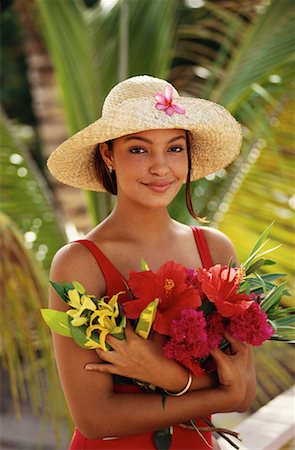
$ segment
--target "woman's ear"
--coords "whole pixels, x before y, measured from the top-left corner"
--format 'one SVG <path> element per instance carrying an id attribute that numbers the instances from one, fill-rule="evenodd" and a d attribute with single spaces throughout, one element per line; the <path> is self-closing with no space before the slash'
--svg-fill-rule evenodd
<path id="1" fill-rule="evenodd" d="M 113 161 L 112 152 L 108 144 L 106 143 L 102 143 L 99 145 L 99 149 L 103 160 L 107 167 L 112 166 L 113 166 Z"/>

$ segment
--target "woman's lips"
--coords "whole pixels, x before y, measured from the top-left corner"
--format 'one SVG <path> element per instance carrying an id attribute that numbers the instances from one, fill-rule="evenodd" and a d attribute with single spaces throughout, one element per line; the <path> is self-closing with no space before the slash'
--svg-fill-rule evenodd
<path id="1" fill-rule="evenodd" d="M 167 191 L 171 186 L 173 182 L 171 181 L 167 182 L 159 183 L 144 183 L 144 185 L 153 191 L 158 193 L 162 193 Z"/>

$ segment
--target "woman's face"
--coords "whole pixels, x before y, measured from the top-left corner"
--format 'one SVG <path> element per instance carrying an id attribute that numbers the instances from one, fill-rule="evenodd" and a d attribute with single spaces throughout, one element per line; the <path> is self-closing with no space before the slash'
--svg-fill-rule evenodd
<path id="1" fill-rule="evenodd" d="M 186 131 L 176 129 L 168 130 L 164 130 L 153 130 L 141 132 L 125 136 L 114 140 L 112 148 L 111 163 L 116 174 L 118 191 L 118 199 L 127 198 L 133 201 L 149 207 L 167 207 L 179 191 L 186 178 L 188 167 L 188 160 L 186 136 Z"/>

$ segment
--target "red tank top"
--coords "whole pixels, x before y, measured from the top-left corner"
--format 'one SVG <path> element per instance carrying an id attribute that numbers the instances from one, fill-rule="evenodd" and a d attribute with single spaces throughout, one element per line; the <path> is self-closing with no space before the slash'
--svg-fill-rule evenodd
<path id="1" fill-rule="evenodd" d="M 114 265 L 95 244 L 91 240 L 75 240 L 74 242 L 78 242 L 85 246 L 92 254 L 96 260 L 104 276 L 106 284 L 106 293 L 109 297 L 120 291 L 126 291 L 126 285 L 127 281 Z M 205 236 L 203 230 L 199 227 L 194 227 L 192 228 L 196 244 L 202 264 L 204 268 L 209 269 L 213 264 L 213 262 L 210 254 Z M 119 297 L 123 300 L 124 296 Z M 129 295 L 127 298 L 129 299 Z"/>
<path id="2" fill-rule="evenodd" d="M 126 450 L 142 450 L 155 449 L 152 432 L 118 438 L 90 440 L 83 436 L 77 428 L 76 428 L 68 450 L 104 450 L 111 450 L 115 449 Z M 73 242 L 79 242 L 87 248 L 91 252 L 98 264 L 104 276 L 106 284 L 106 295 L 111 296 L 120 291 L 126 291 L 126 280 L 113 264 L 92 241 L 81 239 Z M 211 448 L 212 437 L 210 432 L 203 432 L 198 435 L 194 430 L 185 429 L 179 426 L 174 426 L 172 441 L 170 450 L 192 450 L 194 449 L 203 450 Z M 193 232 L 196 244 L 203 267 L 207 269 L 213 265 L 204 233 L 202 229 L 198 227 L 192 227 Z M 132 393 L 141 394 L 142 392 L 139 387 L 132 385 L 126 385 L 114 384 L 114 391 L 117 393 Z M 197 428 L 206 426 L 202 419 L 196 419 Z M 127 301 L 131 298 L 125 293 Z M 124 302 L 124 294 L 120 298 Z"/>

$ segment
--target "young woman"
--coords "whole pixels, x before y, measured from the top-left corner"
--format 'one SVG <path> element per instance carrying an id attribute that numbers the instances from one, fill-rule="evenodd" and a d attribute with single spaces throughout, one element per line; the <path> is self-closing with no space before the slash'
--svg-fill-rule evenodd
<path id="1" fill-rule="evenodd" d="M 83 284 L 88 292 L 98 297 L 124 291 L 131 270 L 139 271 L 142 257 L 155 272 L 166 261 L 173 260 L 189 268 L 209 267 L 214 264 L 228 264 L 230 259 L 238 261 L 231 241 L 219 231 L 206 227 L 191 227 L 173 220 L 167 212 L 167 207 L 179 191 L 183 183 L 187 182 L 187 203 L 189 210 L 193 214 L 189 189 L 190 182 L 228 165 L 239 153 L 242 138 L 239 124 L 223 107 L 205 100 L 183 97 L 166 81 L 147 76 L 129 78 L 114 87 L 105 100 L 101 118 L 69 139 L 53 152 L 48 163 L 49 169 L 60 181 L 76 187 L 99 191 L 107 191 L 117 196 L 115 206 L 111 214 L 86 235 L 85 239 L 67 244 L 58 251 L 52 263 L 50 279 L 57 282 L 77 280 Z M 69 449 L 155 449 L 153 438 L 155 431 L 174 426 L 170 449 L 208 449 L 212 444 L 211 433 L 203 432 L 199 434 L 183 424 L 193 418 L 204 417 L 216 412 L 243 411 L 249 407 L 255 395 L 255 375 L 250 347 L 226 335 L 232 349 L 228 354 L 215 349 L 212 353 L 218 371 L 199 378 L 195 377 L 174 360 L 165 358 L 162 353 L 163 336 L 153 333 L 147 341 L 138 337 L 129 325 L 126 330 L 126 340 L 120 341 L 110 336 L 106 340 L 114 348 L 112 352 L 83 350 L 70 339 L 54 334 L 53 338 L 56 358 L 63 388 L 76 429 Z M 113 374 L 145 381 L 168 391 L 164 409 L 161 395 L 146 393 L 136 386 L 115 384 Z M 51 288 L 50 295 L 50 308 L 65 310 L 65 305 Z M 200 418 L 195 421 L 198 427 L 206 426 Z"/>

